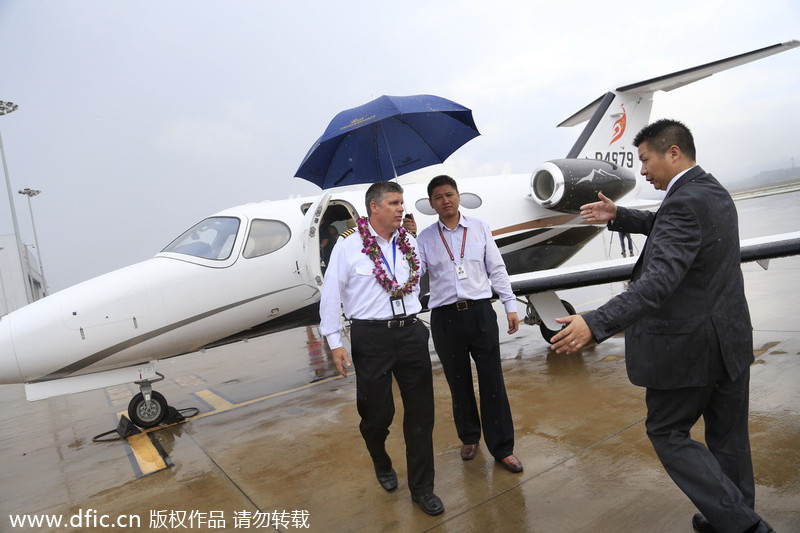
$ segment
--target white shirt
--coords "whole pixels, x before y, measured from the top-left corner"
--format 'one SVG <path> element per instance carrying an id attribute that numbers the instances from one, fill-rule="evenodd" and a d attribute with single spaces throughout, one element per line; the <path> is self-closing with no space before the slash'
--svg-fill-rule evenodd
<path id="1" fill-rule="evenodd" d="M 378 282 L 373 271 L 375 265 L 368 255 L 362 251 L 364 246 L 362 238 L 357 229 L 352 235 L 339 238 L 331 254 L 330 263 L 326 271 L 321 292 L 320 313 L 320 332 L 327 338 L 330 348 L 334 349 L 342 346 L 341 333 L 341 318 L 342 308 L 347 319 L 376 320 L 388 320 L 393 318 L 390 295 Z M 403 287 L 408 280 L 410 271 L 407 260 L 396 243 L 399 232 L 395 232 L 389 242 L 377 235 L 370 223 L 369 230 L 375 237 L 391 269 L 382 263 L 384 269 L 391 278 L 392 271 L 399 285 Z M 421 305 L 419 301 L 419 282 L 410 294 L 404 295 L 403 300 L 407 316 L 421 312 Z M 409 246 L 417 247 L 417 242 L 411 235 L 407 234 Z M 397 253 L 392 252 L 393 245 Z"/>
<path id="2" fill-rule="evenodd" d="M 459 222 L 454 230 L 448 229 L 440 220 L 423 230 L 418 236 L 417 241 L 422 275 L 427 270 L 430 277 L 430 293 L 429 308 L 434 308 L 454 303 L 461 300 L 477 300 L 491 297 L 493 289 L 499 296 L 507 313 L 516 312 L 516 299 L 512 291 L 504 262 L 487 223 L 477 218 L 460 215 Z M 467 279 L 458 279 L 456 265 L 462 262 L 467 274 Z M 465 227 L 466 231 L 466 241 L 463 260 L 461 254 Z M 443 242 L 442 235 L 453 254 L 452 260 Z"/>
<path id="3" fill-rule="evenodd" d="M 696 166 L 695 164 L 694 166 L 690 167 L 690 168 L 683 171 L 674 176 L 670 182 L 665 190 L 665 195 L 668 194 L 674 183 L 683 175 L 690 170 Z"/>

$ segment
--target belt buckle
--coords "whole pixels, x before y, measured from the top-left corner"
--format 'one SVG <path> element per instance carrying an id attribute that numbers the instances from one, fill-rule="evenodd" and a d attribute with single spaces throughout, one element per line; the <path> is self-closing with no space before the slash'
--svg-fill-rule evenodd
<path id="1" fill-rule="evenodd" d="M 402 327 L 402 320 L 401 320 L 393 319 L 395 320 L 391 320 L 387 321 L 387 327 L 388 329 L 392 329 L 398 327 Z"/>
<path id="2" fill-rule="evenodd" d="M 462 311 L 468 309 L 469 305 L 468 301 L 460 301 L 456 302 L 456 308 L 458 311 Z"/>

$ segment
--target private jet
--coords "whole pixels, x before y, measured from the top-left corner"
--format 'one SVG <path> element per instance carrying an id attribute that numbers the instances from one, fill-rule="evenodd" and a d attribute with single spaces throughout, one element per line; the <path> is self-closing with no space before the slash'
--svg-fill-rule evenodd
<path id="1" fill-rule="evenodd" d="M 115 271 L 55 293 L 0 318 L 0 384 L 24 383 L 28 401 L 134 382 L 141 390 L 130 401 L 127 414 L 136 425 L 146 428 L 159 425 L 169 409 L 166 399 L 151 386 L 164 377 L 156 371 L 157 361 L 289 327 L 318 322 L 318 308 L 327 255 L 334 240 L 364 214 L 364 186 L 329 190 L 316 197 L 258 202 L 228 209 L 195 224 L 149 260 Z M 560 267 L 606 227 L 582 223 L 578 207 L 597 198 L 598 192 L 632 207 L 654 207 L 658 202 L 640 200 L 636 193 L 644 181 L 637 177 L 639 162 L 631 138 L 649 121 L 654 92 L 669 91 L 719 72 L 798 47 L 799 41 L 790 41 L 611 90 L 558 126 L 587 125 L 566 157 L 545 162 L 531 173 L 459 179 L 462 208 L 489 223 L 512 278 L 514 292 L 526 301 L 528 324 L 539 325 L 546 340 L 559 327 L 554 318 L 572 313 L 573 307 L 557 298 L 556 290 L 629 278 L 635 258 L 567 268 Z M 743 259 L 756 261 L 800 252 L 800 233 L 775 236 L 742 244 Z M 413 206 L 419 228 L 435 222 L 435 214 L 428 202 L 424 183 L 405 185 L 406 208 Z"/>

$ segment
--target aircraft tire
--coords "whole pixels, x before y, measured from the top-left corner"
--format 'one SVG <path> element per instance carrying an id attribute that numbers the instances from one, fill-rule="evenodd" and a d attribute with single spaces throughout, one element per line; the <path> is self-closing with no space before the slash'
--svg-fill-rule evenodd
<path id="1" fill-rule="evenodd" d="M 141 392 L 135 395 L 131 400 L 128 407 L 128 414 L 130 419 L 138 426 L 144 428 L 150 428 L 159 425 L 166 415 L 168 411 L 168 405 L 166 400 L 163 395 L 152 390 L 149 404 L 145 402 L 144 396 Z"/>
<path id="2" fill-rule="evenodd" d="M 541 333 L 543 337 L 546 342 L 550 343 L 550 339 L 559 331 L 555 330 L 550 330 L 543 322 L 539 324 Z M 561 300 L 562 305 L 565 307 L 569 315 L 575 314 L 575 308 L 568 302 L 564 300 Z"/>

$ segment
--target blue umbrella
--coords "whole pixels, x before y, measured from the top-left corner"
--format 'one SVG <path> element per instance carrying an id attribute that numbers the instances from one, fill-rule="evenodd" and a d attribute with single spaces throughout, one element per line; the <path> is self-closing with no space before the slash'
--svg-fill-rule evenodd
<path id="1" fill-rule="evenodd" d="M 432 95 L 420 95 L 400 97 L 384 95 L 364 105 L 341 112 L 334 117 L 323 134 L 308 152 L 295 175 L 318 185 L 323 189 L 352 184 L 385 181 L 415 170 L 442 162 L 466 142 L 479 135 L 470 110 L 452 101 Z"/>

